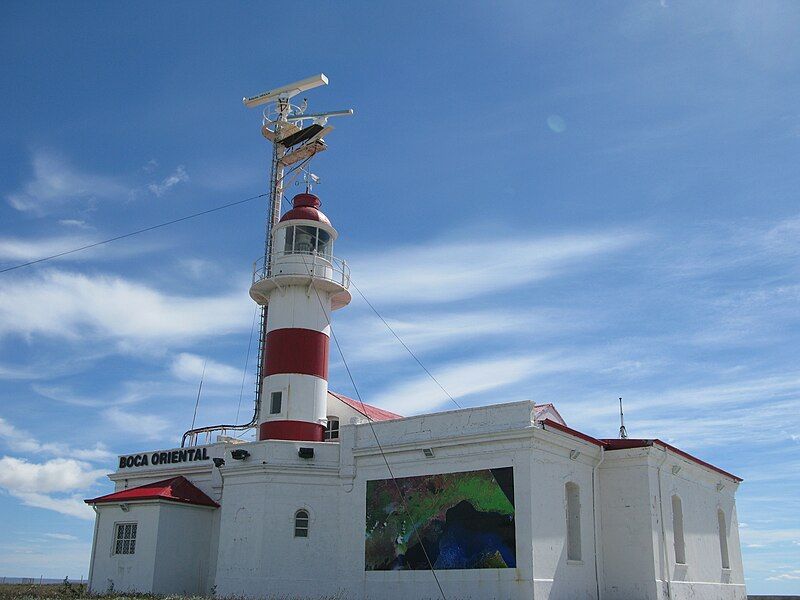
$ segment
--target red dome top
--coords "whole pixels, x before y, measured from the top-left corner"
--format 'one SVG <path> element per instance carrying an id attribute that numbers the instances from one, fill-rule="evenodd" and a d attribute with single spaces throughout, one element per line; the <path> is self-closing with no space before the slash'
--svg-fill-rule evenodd
<path id="1" fill-rule="evenodd" d="M 319 209 L 321 202 L 317 196 L 307 192 L 296 195 L 293 199 L 293 208 L 291 209 L 281 217 L 280 222 L 292 220 L 308 220 L 321 222 L 330 225 L 330 221 Z"/>

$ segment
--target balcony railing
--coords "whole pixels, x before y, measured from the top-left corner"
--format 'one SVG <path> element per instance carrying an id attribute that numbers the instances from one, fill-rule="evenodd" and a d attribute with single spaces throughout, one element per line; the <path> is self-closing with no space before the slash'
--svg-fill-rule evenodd
<path id="1" fill-rule="evenodd" d="M 315 252 L 295 252 L 280 252 L 273 255 L 272 259 L 268 264 L 263 257 L 254 262 L 253 271 L 253 284 L 268 278 L 277 276 L 304 275 L 310 277 L 327 280 L 338 284 L 349 290 L 350 278 L 350 268 L 345 261 L 332 256 L 319 254 Z"/>

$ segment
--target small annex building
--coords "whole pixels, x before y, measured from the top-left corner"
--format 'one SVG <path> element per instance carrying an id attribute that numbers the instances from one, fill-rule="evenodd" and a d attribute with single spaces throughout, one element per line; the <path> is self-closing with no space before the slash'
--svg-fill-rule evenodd
<path id="1" fill-rule="evenodd" d="M 250 297 L 266 308 L 255 418 L 255 442 L 222 435 L 203 445 L 193 429 L 183 447 L 120 456 L 117 470 L 109 476 L 115 492 L 86 501 L 97 511 L 88 587 L 94 594 L 109 591 L 253 598 L 512 600 L 742 600 L 746 598 L 734 495 L 742 479 L 658 439 L 597 439 L 569 427 L 554 405 L 523 401 L 404 417 L 327 390 L 331 313 L 350 303 L 348 268 L 332 254 L 337 233 L 311 193 L 303 193 L 274 228 L 270 261 L 256 265 Z"/>

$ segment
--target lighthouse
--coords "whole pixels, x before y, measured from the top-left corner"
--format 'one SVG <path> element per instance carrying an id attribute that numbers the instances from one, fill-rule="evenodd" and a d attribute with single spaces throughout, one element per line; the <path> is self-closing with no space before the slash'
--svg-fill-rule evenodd
<path id="1" fill-rule="evenodd" d="M 258 439 L 322 441 L 327 421 L 328 369 L 331 327 L 331 312 L 350 304 L 349 271 L 346 263 L 334 257 L 333 246 L 338 234 L 327 217 L 320 210 L 321 202 L 317 196 L 308 191 L 294 196 L 293 206 L 280 220 L 274 229 L 270 255 L 255 266 L 250 296 L 259 304 L 266 307 L 265 340 L 261 369 L 261 393 L 258 405 Z"/>

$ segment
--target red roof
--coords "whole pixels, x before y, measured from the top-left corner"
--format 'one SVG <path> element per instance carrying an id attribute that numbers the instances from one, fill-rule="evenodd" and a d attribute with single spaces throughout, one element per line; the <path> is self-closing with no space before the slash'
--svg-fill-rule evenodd
<path id="1" fill-rule="evenodd" d="M 546 430 L 550 428 L 563 432 L 598 446 L 604 446 L 604 442 L 582 433 L 558 422 L 546 418 L 542 423 L 542 429 Z"/>
<path id="2" fill-rule="evenodd" d="M 113 503 L 144 500 L 163 500 L 188 504 L 204 506 L 219 507 L 219 504 L 214 501 L 183 476 L 179 476 L 116 492 L 96 498 L 84 500 L 88 504 Z"/>
<path id="3" fill-rule="evenodd" d="M 359 401 L 331 391 L 327 392 L 342 402 L 373 421 L 384 421 L 404 418 L 402 416 Z"/>
<path id="4" fill-rule="evenodd" d="M 330 221 L 319 209 L 321 203 L 318 197 L 309 193 L 302 193 L 296 195 L 293 199 L 293 208 L 291 209 L 281 217 L 280 222 L 284 222 L 290 220 L 309 220 L 321 222 L 330 225 Z"/>
<path id="5" fill-rule="evenodd" d="M 710 469 L 728 477 L 738 482 L 744 481 L 743 479 L 702 460 L 663 441 L 658 439 L 627 439 L 606 439 L 602 440 L 605 445 L 606 450 L 610 451 L 624 449 L 646 447 L 657 445 L 669 450 L 683 457 L 690 461 Z"/>

